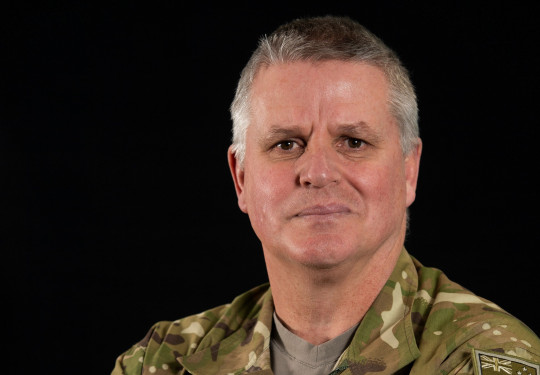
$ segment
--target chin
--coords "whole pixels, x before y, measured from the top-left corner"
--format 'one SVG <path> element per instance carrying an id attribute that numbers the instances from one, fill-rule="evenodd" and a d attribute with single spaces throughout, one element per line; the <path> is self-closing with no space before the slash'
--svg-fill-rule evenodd
<path id="1" fill-rule="evenodd" d="M 311 238 L 304 243 L 298 245 L 291 251 L 290 258 L 296 262 L 310 268 L 323 270 L 336 268 L 347 261 L 357 257 L 357 248 L 345 244 L 342 239 L 336 239 L 331 236 L 322 236 L 325 238 L 318 240 L 315 238 Z"/>
<path id="2" fill-rule="evenodd" d="M 340 264 L 340 262 L 334 262 L 323 260 L 306 260 L 308 261 L 300 262 L 305 268 L 316 270 L 332 270 L 337 268 Z"/>

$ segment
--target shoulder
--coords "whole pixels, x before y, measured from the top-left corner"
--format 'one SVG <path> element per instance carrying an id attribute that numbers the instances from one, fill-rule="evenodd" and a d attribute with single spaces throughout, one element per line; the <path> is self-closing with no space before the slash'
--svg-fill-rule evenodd
<path id="1" fill-rule="evenodd" d="M 446 369 L 443 373 L 450 373 L 460 366 L 472 370 L 471 354 L 473 349 L 498 353 L 519 358 L 536 363 L 540 363 L 540 338 L 521 321 L 494 303 L 473 293 L 460 285 L 450 280 L 440 270 L 422 266 L 418 261 L 414 260 L 418 273 L 418 288 L 413 304 L 411 317 L 415 326 L 415 333 L 421 355 L 420 362 L 429 360 L 434 367 Z"/>
<path id="2" fill-rule="evenodd" d="M 129 374 L 144 374 L 146 368 L 152 374 L 158 369 L 166 372 L 159 372 L 165 374 L 178 374 L 183 370 L 177 358 L 191 354 L 215 344 L 232 333 L 241 326 L 245 319 L 256 310 L 262 297 L 270 289 L 267 283 L 249 291 L 235 298 L 231 303 L 218 306 L 203 312 L 173 321 L 160 321 L 151 326 L 144 338 L 118 357 L 112 375 Z"/>
<path id="3" fill-rule="evenodd" d="M 196 315 L 189 316 L 175 321 L 160 321 L 150 327 L 143 339 L 138 342 L 118 357 L 113 375 L 126 374 L 142 374 L 145 367 L 152 373 L 158 367 L 162 370 L 177 374 L 182 369 L 176 358 L 188 354 L 199 346 L 206 333 L 212 329 L 229 305 L 222 305 Z"/>

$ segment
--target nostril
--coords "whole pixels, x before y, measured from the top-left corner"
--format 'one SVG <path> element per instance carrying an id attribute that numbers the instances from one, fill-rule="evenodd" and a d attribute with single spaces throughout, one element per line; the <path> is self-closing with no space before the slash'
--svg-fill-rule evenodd
<path id="1" fill-rule="evenodd" d="M 340 177 L 339 168 L 339 158 L 332 147 L 324 142 L 327 140 L 317 141 L 312 140 L 306 147 L 301 156 L 296 160 L 296 164 L 298 180 L 298 185 L 306 187 L 323 187 L 331 183 L 338 181 Z"/>
<path id="2" fill-rule="evenodd" d="M 337 182 L 339 179 L 339 170 L 333 166 L 335 165 L 330 164 L 325 161 L 325 162 L 314 163 L 314 162 L 304 165 L 304 168 L 301 169 L 298 175 L 298 181 L 300 185 L 304 186 L 323 187 L 331 183 Z"/>

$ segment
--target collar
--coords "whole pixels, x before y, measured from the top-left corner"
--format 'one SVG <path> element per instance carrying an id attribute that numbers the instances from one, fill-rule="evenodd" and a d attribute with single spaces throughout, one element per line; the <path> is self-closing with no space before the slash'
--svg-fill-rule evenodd
<path id="1" fill-rule="evenodd" d="M 351 343 L 342 355 L 336 366 L 343 375 L 368 371 L 383 371 L 380 375 L 393 373 L 415 360 L 420 354 L 416 342 L 412 325 L 411 309 L 418 286 L 418 277 L 413 261 L 407 251 L 403 248 L 392 274 L 360 323 Z M 207 338 L 203 339 L 194 353 L 177 358 L 185 369 L 194 375 L 216 373 L 231 374 L 253 373 L 260 375 L 272 374 L 270 367 L 270 339 L 274 307 L 270 287 L 267 283 L 236 298 L 225 312 L 213 329 L 220 333 L 210 332 Z"/>
<path id="2" fill-rule="evenodd" d="M 176 358 L 189 373 L 196 375 L 201 374 L 239 374 L 247 372 L 257 372 L 261 375 L 266 374 L 272 374 L 270 367 L 270 336 L 274 307 L 270 288 L 268 282 L 239 296 L 233 301 L 214 326 L 200 343 L 194 353 Z"/>
<path id="3" fill-rule="evenodd" d="M 413 328 L 411 312 L 418 285 L 418 275 L 412 259 L 408 252 L 403 248 L 392 273 L 385 285 L 362 320 L 349 347 L 346 349 L 336 367 L 341 370 L 350 369 L 342 374 L 376 371 L 381 374 L 392 374 L 410 363 L 420 356 L 420 352 L 417 346 Z"/>

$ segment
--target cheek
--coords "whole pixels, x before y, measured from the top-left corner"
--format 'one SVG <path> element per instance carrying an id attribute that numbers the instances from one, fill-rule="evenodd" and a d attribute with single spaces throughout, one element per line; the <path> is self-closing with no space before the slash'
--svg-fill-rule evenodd
<path id="1" fill-rule="evenodd" d="M 392 211 L 401 207 L 405 200 L 405 183 L 404 174 L 398 169 L 392 166 L 380 165 L 369 165 L 357 172 L 356 184 L 359 191 L 363 192 L 364 199 L 366 199 L 369 205 L 370 203 L 377 206 L 385 211 Z"/>
<path id="2" fill-rule="evenodd" d="M 278 217 L 282 209 L 285 200 L 290 196 L 291 192 L 289 185 L 290 176 L 282 171 L 268 168 L 258 168 L 254 165 L 253 172 L 249 174 L 250 178 L 246 180 L 246 185 L 247 207 L 250 218 L 255 224 L 266 225 Z"/>

